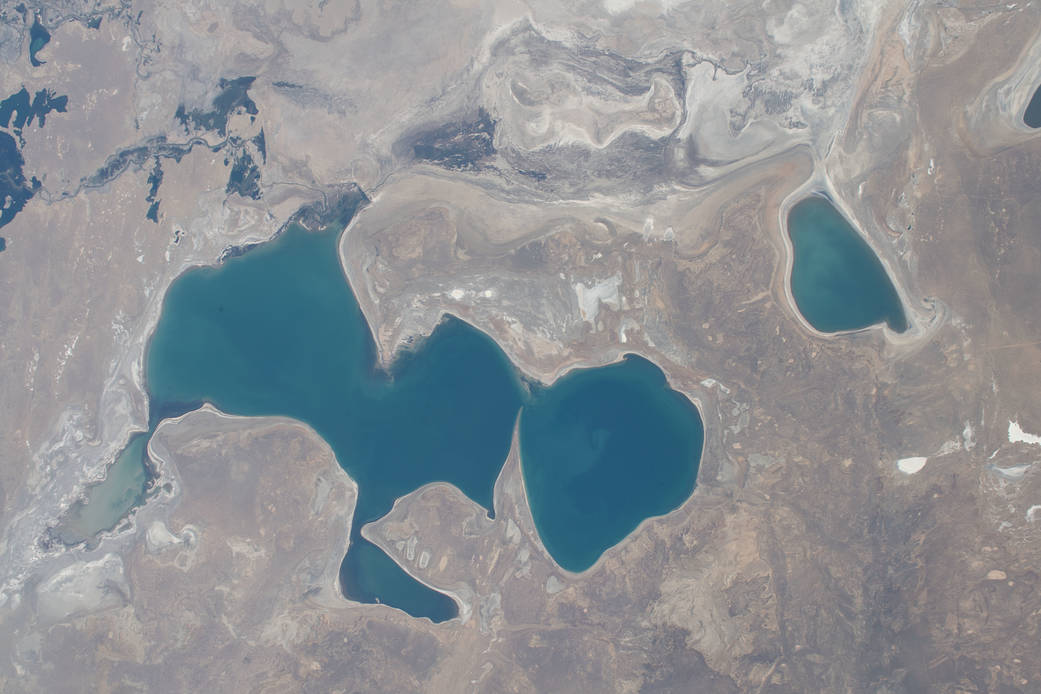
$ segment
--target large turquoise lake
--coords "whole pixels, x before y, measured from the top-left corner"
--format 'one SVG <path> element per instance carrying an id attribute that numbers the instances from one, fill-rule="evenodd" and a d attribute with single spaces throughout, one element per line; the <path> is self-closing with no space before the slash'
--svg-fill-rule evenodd
<path id="1" fill-rule="evenodd" d="M 898 293 L 880 261 L 867 243 L 831 202 L 823 195 L 812 195 L 794 205 L 788 215 L 787 230 L 792 243 L 794 255 L 790 281 L 792 294 L 800 312 L 813 327 L 822 332 L 836 332 L 859 329 L 884 322 L 896 332 L 906 331 L 908 324 Z"/>
<path id="2" fill-rule="evenodd" d="M 662 373 L 652 363 L 632 357 L 617 365 L 577 372 L 549 388 L 525 381 L 490 337 L 462 321 L 448 316 L 431 335 L 398 357 L 388 372 L 378 368 L 373 338 L 340 266 L 337 249 L 342 223 L 316 233 L 292 224 L 278 238 L 214 267 L 190 270 L 172 284 L 145 360 L 152 423 L 210 402 L 223 411 L 246 416 L 282 415 L 308 423 L 329 445 L 360 489 L 350 545 L 340 570 L 345 595 L 364 602 L 382 602 L 439 622 L 457 615 L 454 601 L 414 580 L 380 550 L 360 536 L 361 527 L 389 512 L 395 500 L 429 482 L 448 481 L 491 513 L 493 485 L 508 454 L 518 416 L 527 402 L 521 428 L 524 475 L 538 530 L 554 558 L 564 567 L 581 571 L 647 517 L 674 509 L 691 494 L 700 459 L 702 422 L 692 403 L 666 387 Z"/>

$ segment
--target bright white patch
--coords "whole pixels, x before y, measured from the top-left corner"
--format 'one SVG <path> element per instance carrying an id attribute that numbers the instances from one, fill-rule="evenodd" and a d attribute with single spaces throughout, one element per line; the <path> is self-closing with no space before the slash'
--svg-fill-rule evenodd
<path id="1" fill-rule="evenodd" d="M 454 289 L 449 292 L 449 294 L 452 298 L 457 301 L 461 300 L 465 295 L 464 290 L 460 289 Z"/>
<path id="2" fill-rule="evenodd" d="M 33 351 L 33 358 L 27 363 L 25 378 L 25 388 L 27 392 L 32 392 L 34 387 L 35 375 L 37 371 L 40 360 L 40 355 L 38 349 L 34 348 Z"/>
<path id="3" fill-rule="evenodd" d="M 948 441 L 943 444 L 934 455 L 938 457 L 947 455 L 954 452 L 961 450 L 962 443 L 961 440 L 956 438 Z"/>
<path id="4" fill-rule="evenodd" d="M 926 457 L 916 456 L 901 459 L 897 461 L 897 467 L 902 473 L 910 475 L 915 474 L 921 470 L 926 465 L 928 458 Z"/>
<path id="5" fill-rule="evenodd" d="M 57 383 L 61 379 L 66 365 L 69 359 L 72 355 L 78 343 L 79 334 L 76 334 L 70 344 L 66 343 L 63 353 L 59 355 L 57 367 L 55 373 L 55 382 Z"/>
<path id="6" fill-rule="evenodd" d="M 158 551 L 168 546 L 180 543 L 182 541 L 176 535 L 172 534 L 165 524 L 161 521 L 156 520 L 148 528 L 146 532 L 146 544 L 149 550 L 153 552 Z"/>
<path id="7" fill-rule="evenodd" d="M 521 533 L 519 527 L 514 523 L 512 519 L 507 519 L 507 524 L 505 534 L 508 541 L 512 544 L 516 544 L 520 542 L 521 538 Z"/>
<path id="8" fill-rule="evenodd" d="M 603 5 L 606 10 L 612 15 L 616 15 L 630 10 L 637 5 L 640 0 L 604 0 Z M 662 13 L 668 13 L 676 6 L 683 3 L 686 0 L 659 0 L 656 4 Z M 650 4 L 645 1 L 640 4 Z"/>
<path id="9" fill-rule="evenodd" d="M 57 572 L 37 587 L 38 612 L 46 620 L 60 620 L 75 616 L 121 605 L 124 596 L 129 594 L 129 588 L 124 577 L 122 560 L 117 554 L 109 553 L 94 562 L 77 561 Z"/>
<path id="10" fill-rule="evenodd" d="M 976 442 L 974 434 L 974 430 L 970 422 L 966 421 L 962 434 L 964 449 L 968 451 L 975 447 Z"/>
<path id="11" fill-rule="evenodd" d="M 579 305 L 580 314 L 584 321 L 595 324 L 601 302 L 616 310 L 620 308 L 619 288 L 622 280 L 620 275 L 616 275 L 588 286 L 580 282 L 574 285 Z"/>
<path id="12" fill-rule="evenodd" d="M 1040 510 L 1041 512 L 1041 505 L 1032 505 L 1027 511 L 1025 515 L 1027 521 L 1033 522 L 1037 519 L 1037 515 Z"/>
<path id="13" fill-rule="evenodd" d="M 1032 466 L 1031 464 L 1022 464 L 1008 467 L 990 466 L 995 472 L 1006 478 L 1016 480 L 1023 478 L 1026 473 Z"/>
<path id="14" fill-rule="evenodd" d="M 714 379 L 710 378 L 706 378 L 699 383 L 704 387 L 709 388 L 718 387 L 720 391 L 726 394 L 730 394 L 730 389 L 720 383 Z"/>
<path id="15" fill-rule="evenodd" d="M 1015 443 L 1019 442 L 1041 446 L 1041 436 L 1025 432 L 1020 426 L 1018 421 L 1009 421 L 1008 438 L 1010 443 Z"/>
<path id="16" fill-rule="evenodd" d="M 639 332 L 641 329 L 640 325 L 630 318 L 623 318 L 619 327 L 619 339 L 621 343 L 628 343 L 628 331 L 635 331 Z"/>
<path id="17" fill-rule="evenodd" d="M 653 216 L 649 216 L 644 220 L 643 231 L 643 235 L 646 237 L 651 236 L 654 232 L 654 220 Z"/>
<path id="18" fill-rule="evenodd" d="M 636 0 L 604 0 L 604 8 L 612 15 L 618 14 L 629 10 L 636 4 Z"/>

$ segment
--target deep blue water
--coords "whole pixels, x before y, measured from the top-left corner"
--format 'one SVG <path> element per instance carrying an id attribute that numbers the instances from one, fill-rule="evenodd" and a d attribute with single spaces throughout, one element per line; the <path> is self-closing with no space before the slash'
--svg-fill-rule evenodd
<path id="1" fill-rule="evenodd" d="M 699 412 L 685 396 L 669 388 L 663 373 L 652 362 L 630 354 L 621 362 L 604 367 L 572 372 L 549 388 L 538 388 L 522 413 L 520 433 L 522 466 L 529 503 L 541 540 L 558 564 L 568 570 L 578 572 L 591 567 L 605 550 L 621 541 L 646 518 L 667 513 L 681 505 L 694 489 L 703 444 L 703 428 Z"/>
<path id="2" fill-rule="evenodd" d="M 36 121 L 38 129 L 44 127 L 47 114 L 53 111 L 66 113 L 69 98 L 64 95 L 57 95 L 49 89 L 38 90 L 30 101 L 30 92 L 24 87 L 0 101 L 0 145 L 0 213 L 0 227 L 9 224 L 41 187 L 41 182 L 33 175 L 27 180 L 24 172 L 25 164 L 21 149 L 25 144 L 23 130 Z M 12 134 L 3 131 L 10 130 Z"/>
<path id="3" fill-rule="evenodd" d="M 439 622 L 457 615 L 453 600 L 416 582 L 383 552 L 360 536 L 362 526 L 388 513 L 395 500 L 433 481 L 448 481 L 491 513 L 494 483 L 509 452 L 513 432 L 523 405 L 521 434 L 524 474 L 538 529 L 552 555 L 565 569 L 584 569 L 646 517 L 664 513 L 682 503 L 693 490 L 701 449 L 702 425 L 696 409 L 685 397 L 668 389 L 660 369 L 634 356 L 617 365 L 577 372 L 548 388 L 524 380 L 492 339 L 459 319 L 447 316 L 433 333 L 398 356 L 387 372 L 377 367 L 373 338 L 341 269 L 337 249 L 341 223 L 315 233 L 293 224 L 273 242 L 228 254 L 222 266 L 189 270 L 171 285 L 145 360 L 151 424 L 209 402 L 225 412 L 248 416 L 282 415 L 308 423 L 327 442 L 360 489 L 350 546 L 341 567 L 341 584 L 348 597 L 365 602 L 381 602 Z"/>
<path id="4" fill-rule="evenodd" d="M 795 204 L 789 213 L 787 226 L 794 252 L 790 283 L 793 296 L 800 312 L 813 327 L 822 332 L 835 332 L 860 329 L 883 322 L 897 332 L 905 331 L 908 325 L 899 295 L 881 263 L 868 244 L 825 196 L 812 195 Z"/>
<path id="5" fill-rule="evenodd" d="M 255 117 L 258 113 L 256 103 L 248 96 L 248 92 L 255 80 L 256 76 L 245 76 L 232 79 L 220 79 L 217 93 L 212 100 L 210 109 L 188 108 L 182 103 L 175 112 L 175 118 L 181 122 L 187 134 L 195 130 L 214 130 L 222 137 L 227 136 L 227 124 L 230 116 L 235 113 L 245 113 Z"/>
<path id="6" fill-rule="evenodd" d="M 34 195 L 39 186 L 35 176 L 31 181 L 27 181 L 23 171 L 25 163 L 15 139 L 7 133 L 0 131 L 0 200 L 4 201 L 0 209 L 0 228 L 12 221 Z"/>
<path id="7" fill-rule="evenodd" d="M 24 128 L 30 126 L 35 119 L 38 127 L 43 128 L 46 122 L 46 116 L 51 112 L 66 113 L 68 105 L 68 95 L 58 95 L 50 89 L 37 90 L 30 100 L 30 93 L 24 85 L 20 90 L 12 94 L 0 101 L 0 127 L 11 128 L 19 137 Z"/>

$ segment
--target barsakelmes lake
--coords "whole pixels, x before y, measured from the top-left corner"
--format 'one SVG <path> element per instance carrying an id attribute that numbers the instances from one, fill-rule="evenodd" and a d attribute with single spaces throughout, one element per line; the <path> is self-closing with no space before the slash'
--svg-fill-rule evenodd
<path id="1" fill-rule="evenodd" d="M 662 370 L 647 360 L 630 354 L 622 362 L 598 368 L 572 371 L 548 388 L 537 387 L 521 415 L 520 435 L 522 467 L 529 503 L 540 538 L 560 567 L 577 573 L 591 567 L 605 550 L 621 541 L 646 518 L 664 514 L 680 506 L 693 492 L 703 444 L 703 424 L 695 406 L 683 395 L 669 388 Z"/>

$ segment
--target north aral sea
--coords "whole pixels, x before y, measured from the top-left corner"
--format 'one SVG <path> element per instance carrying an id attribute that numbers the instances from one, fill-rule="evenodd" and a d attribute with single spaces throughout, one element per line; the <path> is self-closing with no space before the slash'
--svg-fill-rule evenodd
<path id="1" fill-rule="evenodd" d="M 207 401 L 226 413 L 248 416 L 287 416 L 308 424 L 330 445 L 339 462 L 360 487 L 349 549 L 341 567 L 341 585 L 349 599 L 393 605 L 415 616 L 442 621 L 458 614 L 454 601 L 411 578 L 384 552 L 360 536 L 361 527 L 387 513 L 396 500 L 429 482 L 448 481 L 492 514 L 492 493 L 520 417 L 522 469 L 539 536 L 556 562 L 566 570 L 583 571 L 646 518 L 673 510 L 691 496 L 700 460 L 703 435 L 701 418 L 690 400 L 670 389 L 660 369 L 637 356 L 606 367 L 575 371 L 549 387 L 524 378 L 491 338 L 463 321 L 448 315 L 431 334 L 397 356 L 388 370 L 379 367 L 373 337 L 339 263 L 338 243 L 349 214 L 317 232 L 292 223 L 275 239 L 212 267 L 190 269 L 171 285 L 145 360 L 152 428 L 163 417 L 184 413 Z"/>

